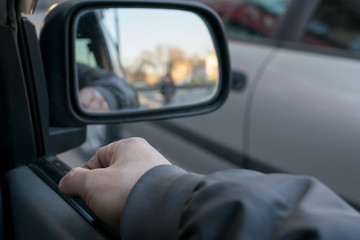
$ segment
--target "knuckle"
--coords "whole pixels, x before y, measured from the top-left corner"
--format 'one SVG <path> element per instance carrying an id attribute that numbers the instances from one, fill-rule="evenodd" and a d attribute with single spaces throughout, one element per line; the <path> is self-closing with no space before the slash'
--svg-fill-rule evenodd
<path id="1" fill-rule="evenodd" d="M 134 137 L 130 139 L 132 141 L 136 143 L 145 143 L 146 141 L 146 140 L 140 137 Z"/>

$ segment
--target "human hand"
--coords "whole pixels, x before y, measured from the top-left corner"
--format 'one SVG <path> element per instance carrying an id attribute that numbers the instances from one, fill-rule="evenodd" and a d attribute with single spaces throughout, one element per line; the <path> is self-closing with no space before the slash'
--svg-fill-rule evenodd
<path id="1" fill-rule="evenodd" d="M 79 197 L 83 198 L 91 210 L 104 221 L 119 230 L 120 228 L 121 215 L 130 192 L 142 175 L 152 168 L 159 165 L 170 164 L 170 162 L 166 159 L 145 140 L 140 138 L 129 138 L 110 144 L 99 149 L 91 159 L 86 163 L 85 168 L 74 168 L 62 178 L 59 184 L 59 188 L 62 193 L 70 197 Z"/>
<path id="2" fill-rule="evenodd" d="M 86 88 L 82 88 L 79 92 L 79 99 L 81 106 L 82 106 L 87 110 L 97 112 L 106 112 L 110 109 L 108 104 L 105 99 L 95 88 L 89 87 L 84 87 Z"/>

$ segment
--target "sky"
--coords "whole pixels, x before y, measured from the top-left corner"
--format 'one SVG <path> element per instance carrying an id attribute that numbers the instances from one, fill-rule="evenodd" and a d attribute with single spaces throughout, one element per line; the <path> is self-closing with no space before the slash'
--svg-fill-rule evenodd
<path id="1" fill-rule="evenodd" d="M 111 35 L 116 37 L 116 20 L 115 15 L 118 15 L 119 21 L 121 49 L 121 58 L 126 61 L 138 56 L 144 50 L 153 51 L 156 46 L 161 45 L 176 47 L 182 49 L 189 56 L 197 55 L 202 56 L 208 55 L 213 46 L 212 39 L 208 29 L 205 23 L 200 17 L 193 13 L 180 10 L 156 9 L 108 9 L 104 11 L 104 25 L 108 28 Z"/>

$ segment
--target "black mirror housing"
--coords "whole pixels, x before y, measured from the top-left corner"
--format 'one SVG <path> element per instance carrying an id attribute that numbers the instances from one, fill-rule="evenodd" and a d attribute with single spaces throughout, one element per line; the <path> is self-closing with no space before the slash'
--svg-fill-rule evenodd
<path id="1" fill-rule="evenodd" d="M 49 95 L 50 113 L 50 122 L 51 126 L 83 126 L 87 124 L 120 123 L 181 117 L 205 113 L 215 110 L 223 104 L 229 92 L 230 86 L 230 61 L 227 43 L 222 25 L 220 20 L 214 11 L 200 4 L 187 2 L 161 1 L 118 1 L 98 1 L 70 1 L 61 3 L 50 10 L 44 21 L 43 27 L 40 36 L 40 44 Z M 191 12 L 199 16 L 206 24 L 212 37 L 218 61 L 219 74 L 219 86 L 218 90 L 210 100 L 197 104 L 182 107 L 170 108 L 161 108 L 149 111 L 140 111 L 135 110 L 131 111 L 104 113 L 88 113 L 79 108 L 78 92 L 77 77 L 76 73 L 75 48 L 73 41 L 76 34 L 75 29 L 76 20 L 80 13 L 90 9 L 97 9 L 99 8 L 133 8 L 156 9 L 168 9 L 186 11 Z"/>

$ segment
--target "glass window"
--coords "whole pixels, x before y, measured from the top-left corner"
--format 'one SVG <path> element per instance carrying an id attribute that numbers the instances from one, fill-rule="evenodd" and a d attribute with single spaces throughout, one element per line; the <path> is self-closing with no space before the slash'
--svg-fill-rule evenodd
<path id="1" fill-rule="evenodd" d="M 76 42 L 76 50 L 77 62 L 78 62 L 94 67 L 98 66 L 97 65 L 94 53 L 90 50 L 89 45 L 91 41 L 90 39 L 85 39 L 77 38 L 75 44 Z"/>
<path id="2" fill-rule="evenodd" d="M 279 23 L 280 18 L 284 15 L 291 0 L 217 0 L 219 1 L 211 0 L 206 0 L 201 2 L 203 2 L 212 8 L 220 15 L 223 20 L 228 37 L 232 38 L 253 39 L 258 39 L 271 38 Z"/>
<path id="3" fill-rule="evenodd" d="M 360 1 L 356 0 L 322 0 L 312 19 L 308 24 L 307 29 L 303 37 L 302 42 L 306 44 L 314 45 L 318 46 L 349 50 L 352 51 L 360 51 Z"/>

